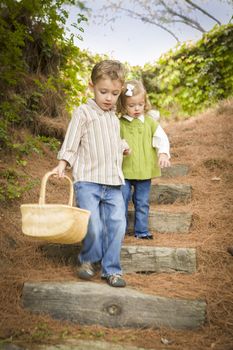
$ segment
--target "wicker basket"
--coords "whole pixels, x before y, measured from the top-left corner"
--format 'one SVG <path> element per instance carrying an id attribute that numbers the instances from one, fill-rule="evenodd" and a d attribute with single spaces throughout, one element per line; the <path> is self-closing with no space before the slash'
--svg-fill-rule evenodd
<path id="1" fill-rule="evenodd" d="M 65 175 L 65 178 L 70 182 L 70 193 L 68 205 L 58 204 L 46 204 L 45 201 L 46 184 L 48 179 L 54 173 L 50 172 L 45 174 L 42 180 L 39 200 L 39 204 L 25 204 L 21 205 L 22 223 L 22 230 L 25 235 L 37 240 L 42 240 L 53 243 L 72 244 L 80 242 L 86 235 L 88 223 L 90 215 L 90 211 L 74 207 L 73 206 L 73 185 L 71 179 Z"/>

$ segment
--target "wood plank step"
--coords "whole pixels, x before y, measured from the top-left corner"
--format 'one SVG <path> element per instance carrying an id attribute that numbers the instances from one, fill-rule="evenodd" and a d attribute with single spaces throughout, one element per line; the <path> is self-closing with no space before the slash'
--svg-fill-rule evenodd
<path id="1" fill-rule="evenodd" d="M 64 339 L 60 344 L 46 345 L 35 345 L 33 346 L 33 350 L 149 350 L 144 348 L 131 345 L 121 344 L 119 344 L 107 341 L 99 340 L 92 340 L 72 339 Z M 27 350 L 24 348 L 6 348 L 4 347 L 0 349 L 3 350 Z M 150 350 L 156 350 L 154 347 Z"/>
<path id="2" fill-rule="evenodd" d="M 157 231 L 159 233 L 188 233 L 190 229 L 192 220 L 192 213 L 188 212 L 183 212 L 177 213 L 164 211 L 158 211 L 150 210 L 149 215 L 149 229 L 153 231 Z M 128 214 L 128 232 L 133 232 L 134 213 L 134 209 L 129 209 Z"/>
<path id="3" fill-rule="evenodd" d="M 189 170 L 189 166 L 184 164 L 174 164 L 169 167 L 161 169 L 161 173 L 162 177 L 169 178 L 185 176 L 188 174 Z"/>
<path id="4" fill-rule="evenodd" d="M 123 245 L 121 252 L 121 262 L 124 273 L 145 272 L 170 273 L 174 272 L 189 273 L 194 273 L 196 270 L 196 248 L 179 248 L 155 247 L 132 245 Z M 80 250 L 80 246 L 76 245 L 63 245 L 49 244 L 41 247 L 46 257 L 64 261 L 70 264 L 77 265 L 77 256 Z"/>
<path id="5" fill-rule="evenodd" d="M 158 184 L 152 184 L 151 189 L 150 197 L 150 201 L 151 203 L 160 204 L 173 204 L 174 202 L 187 203 L 191 201 L 192 189 L 191 185 L 185 184 L 164 184 L 160 183 Z"/>
<path id="6" fill-rule="evenodd" d="M 33 344 L 33 348 L 29 347 L 34 350 L 149 350 L 144 348 L 131 345 L 113 343 L 108 341 L 100 340 L 86 340 L 71 338 L 62 339 L 61 343 L 51 344 Z M 14 344 L 8 343 L 2 343 L 1 346 L 1 350 L 29 350 L 29 348 L 22 347 Z M 154 347 L 150 350 L 156 350 Z"/>
<path id="7" fill-rule="evenodd" d="M 196 271 L 196 248 L 177 248 L 159 247 L 139 246 L 123 245 L 121 253 L 121 262 L 124 273 L 141 272 L 155 272 L 159 273 L 166 272 L 166 273 L 177 272 L 192 273 Z"/>
<path id="8" fill-rule="evenodd" d="M 22 296 L 22 306 L 33 312 L 50 314 L 54 319 L 68 320 L 76 323 L 89 325 L 94 324 L 115 328 L 130 327 L 140 328 L 153 327 L 169 327 L 179 329 L 194 329 L 202 326 L 205 322 L 206 306 L 206 302 L 202 300 L 189 300 L 148 295 L 129 288 L 115 288 L 111 287 L 106 284 L 99 284 L 91 282 L 42 282 L 38 283 L 28 282 L 24 284 Z"/>

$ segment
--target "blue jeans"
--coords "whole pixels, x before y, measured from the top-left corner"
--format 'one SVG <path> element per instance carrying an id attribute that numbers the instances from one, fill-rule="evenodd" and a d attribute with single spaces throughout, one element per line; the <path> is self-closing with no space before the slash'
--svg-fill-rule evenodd
<path id="1" fill-rule="evenodd" d="M 151 179 L 143 180 L 129 180 L 125 179 L 125 185 L 122 186 L 122 191 L 125 204 L 125 212 L 127 222 L 128 220 L 128 204 L 131 199 L 131 195 L 132 187 L 134 188 L 132 199 L 134 206 L 135 211 L 134 224 L 134 235 L 140 237 L 151 235 L 148 230 L 149 212 L 149 200 L 151 185 Z"/>
<path id="2" fill-rule="evenodd" d="M 90 210 L 91 214 L 88 226 L 88 230 L 83 242 L 81 251 L 79 255 L 79 259 L 80 263 L 89 262 L 93 263 L 97 262 L 101 262 L 102 268 L 102 276 L 105 277 L 108 275 L 117 274 L 122 274 L 120 263 L 121 244 L 124 237 L 126 227 L 125 212 L 125 208 L 121 190 L 121 186 L 112 186 L 82 181 L 74 183 L 74 188 L 76 196 L 76 202 L 78 207 L 85 209 Z"/>

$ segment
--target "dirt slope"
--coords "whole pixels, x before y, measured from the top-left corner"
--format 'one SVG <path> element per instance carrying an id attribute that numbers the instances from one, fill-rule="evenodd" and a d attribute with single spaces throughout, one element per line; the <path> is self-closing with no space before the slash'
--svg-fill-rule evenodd
<path id="1" fill-rule="evenodd" d="M 31 315 L 20 306 L 20 299 L 23 283 L 30 280 L 51 281 L 76 280 L 75 266 L 46 258 L 41 251 L 38 243 L 31 243 L 21 233 L 20 203 L 34 203 L 38 201 L 39 185 L 26 193 L 20 201 L 2 205 L 0 215 L 0 337 L 21 344 L 29 344 L 33 350 L 33 344 L 40 342 L 53 342 L 70 337 L 89 339 L 103 339 L 123 344 L 132 344 L 149 348 L 164 349 L 161 338 L 173 340 L 171 344 L 166 346 L 167 349 L 197 350 L 201 349 L 233 350 L 233 256 L 227 252 L 228 246 L 233 246 L 232 216 L 233 212 L 233 157 L 232 153 L 233 129 L 233 100 L 228 100 L 218 105 L 215 109 L 209 110 L 197 117 L 184 121 L 164 125 L 171 142 L 172 162 L 190 165 L 190 172 L 186 177 L 169 180 L 169 182 L 191 184 L 193 188 L 193 197 L 191 203 L 184 206 L 178 203 L 172 206 L 159 206 L 160 210 L 193 211 L 193 225 L 188 235 L 154 233 L 154 241 L 145 242 L 146 245 L 177 247 L 197 247 L 198 271 L 193 275 L 171 274 L 129 274 L 125 276 L 128 286 L 147 293 L 165 296 L 196 298 L 205 298 L 208 306 L 207 323 L 202 329 L 195 331 L 177 331 L 165 329 L 135 330 L 131 329 L 115 330 L 97 326 L 79 326 L 52 320 L 48 317 Z M 56 165 L 56 154 L 44 148 L 44 155 L 35 154 L 28 156 L 28 166 L 23 170 L 30 178 L 39 179 L 49 170 Z M 64 203 L 64 198 L 67 198 L 67 186 L 53 180 L 48 187 L 48 201 Z M 2 157 L 0 164 L 1 169 L 13 166 L 12 159 Z M 126 237 L 125 244 L 143 244 L 130 237 Z M 159 182 L 167 182 L 164 178 Z M 96 282 L 103 283 L 96 278 Z"/>

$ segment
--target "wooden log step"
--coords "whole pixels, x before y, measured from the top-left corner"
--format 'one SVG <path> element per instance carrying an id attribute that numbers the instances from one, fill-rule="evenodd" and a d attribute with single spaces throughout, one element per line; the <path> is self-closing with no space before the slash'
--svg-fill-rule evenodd
<path id="1" fill-rule="evenodd" d="M 196 248 L 179 248 L 157 247 L 127 245 L 123 245 L 121 252 L 121 262 L 124 273 L 144 272 L 169 273 L 175 272 L 188 273 L 192 273 L 196 271 Z M 49 244 L 41 247 L 42 250 L 47 257 L 71 264 L 77 265 L 77 256 L 80 250 L 80 246 L 76 245 L 63 245 Z"/>
<path id="2" fill-rule="evenodd" d="M 159 247 L 139 246 L 123 245 L 121 253 L 121 262 L 124 273 L 141 272 L 155 272 L 159 273 L 166 272 L 166 273 L 177 272 L 192 273 L 196 271 L 196 248 L 173 248 Z"/>
<path id="3" fill-rule="evenodd" d="M 183 203 L 187 203 L 191 201 L 191 197 L 192 189 L 191 185 L 185 184 L 164 184 L 160 183 L 158 184 L 154 184 L 151 186 L 150 201 L 151 203 L 160 204 L 171 204 L 177 201 L 178 202 Z"/>
<path id="4" fill-rule="evenodd" d="M 38 283 L 28 282 L 24 284 L 22 296 L 22 306 L 33 312 L 38 313 L 49 314 L 56 319 L 66 320 L 81 324 L 88 325 L 95 324 L 115 328 L 129 327 L 140 328 L 148 328 L 169 327 L 177 329 L 194 329 L 202 326 L 205 322 L 206 306 L 206 302 L 202 300 L 189 300 L 149 295 L 143 293 L 129 288 L 114 288 L 107 285 L 90 282 L 44 282 Z"/>
<path id="5" fill-rule="evenodd" d="M 107 341 L 99 340 L 85 340 L 73 338 L 69 339 L 71 338 L 63 340 L 60 344 L 39 345 L 35 346 L 34 344 L 33 350 L 149 350 L 144 348 L 131 345 L 121 344 L 119 344 Z M 8 347 L 4 345 L 3 344 L 3 349 L 1 346 L 1 350 L 26 350 L 24 347 L 24 349 L 17 346 L 18 347 Z M 164 342 L 166 342 L 166 338 L 164 338 Z M 155 350 L 154 346 L 152 350 Z M 170 342 L 173 343 L 172 339 Z"/>
<path id="6" fill-rule="evenodd" d="M 149 217 L 149 229 L 153 231 L 160 233 L 188 233 L 191 226 L 192 218 L 192 213 L 188 212 L 182 212 L 178 213 L 157 211 L 150 210 Z M 128 215 L 128 232 L 133 232 L 134 214 L 134 210 L 129 208 Z"/>
<path id="7" fill-rule="evenodd" d="M 113 343 L 113 342 L 97 340 L 85 340 L 73 338 L 68 338 L 62 339 L 61 343 L 51 344 L 36 344 L 38 345 L 33 344 L 33 348 L 29 347 L 34 350 L 149 350 L 144 348 L 131 345 Z M 29 350 L 29 348 L 22 347 L 14 344 L 6 343 L 2 343 L 0 350 Z M 167 342 L 166 338 L 164 338 L 164 342 Z M 169 343 L 174 343 L 171 339 Z M 155 350 L 154 346 L 152 350 Z"/>
<path id="8" fill-rule="evenodd" d="M 170 178 L 174 177 L 178 177 L 185 176 L 187 175 L 189 171 L 189 167 L 188 165 L 180 164 L 174 164 L 167 168 L 163 168 L 161 171 L 162 177 Z"/>

